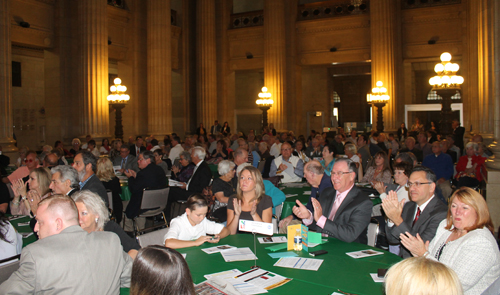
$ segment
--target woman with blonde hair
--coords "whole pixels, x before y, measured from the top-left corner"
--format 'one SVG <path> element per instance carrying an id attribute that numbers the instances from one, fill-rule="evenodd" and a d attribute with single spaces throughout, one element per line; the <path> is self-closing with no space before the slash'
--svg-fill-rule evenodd
<path id="1" fill-rule="evenodd" d="M 123 207 L 122 199 L 120 195 L 122 191 L 119 180 L 114 172 L 113 165 L 109 158 L 99 158 L 97 162 L 97 171 L 96 175 L 103 184 L 106 189 L 112 191 L 113 214 L 117 223 L 120 223 L 122 219 Z"/>
<path id="2" fill-rule="evenodd" d="M 271 223 L 272 221 L 272 209 L 273 205 L 271 197 L 266 196 L 262 176 L 258 169 L 252 166 L 245 166 L 238 175 L 237 195 L 229 198 L 227 209 L 227 224 L 231 234 L 235 234 L 239 232 L 238 225 L 240 219 Z"/>
<path id="3" fill-rule="evenodd" d="M 464 290 L 464 294 L 480 294 L 496 281 L 500 276 L 500 254 L 497 243 L 493 235 L 494 231 L 487 204 L 483 197 L 478 192 L 463 186 L 453 193 L 450 199 L 447 218 L 442 221 L 438 227 L 435 237 L 430 241 L 423 241 L 418 234 L 414 237 L 408 233 L 400 235 L 402 245 L 408 249 L 415 256 L 422 256 L 445 264 L 456 272 Z"/>
<path id="4" fill-rule="evenodd" d="M 423 295 L 463 295 L 462 286 L 455 272 L 442 263 L 426 259 L 422 257 L 412 257 L 404 260 L 392 266 L 387 273 L 385 279 L 385 287 L 386 295 L 398 295 L 402 294 Z"/>
<path id="5" fill-rule="evenodd" d="M 134 260 L 140 247 L 137 243 L 135 239 L 126 234 L 122 228 L 118 223 L 109 220 L 109 213 L 104 202 L 100 197 L 100 196 L 88 190 L 84 190 L 71 195 L 78 209 L 79 217 L 79 223 L 82 229 L 83 229 L 89 233 L 99 231 L 113 232 L 118 235 L 119 238 L 124 251 L 128 253 Z"/>
<path id="6" fill-rule="evenodd" d="M 51 182 L 51 173 L 47 168 L 42 167 L 36 168 L 29 174 L 29 180 L 25 183 L 21 178 L 12 184 L 12 188 L 15 196 L 10 205 L 12 215 L 30 215 L 30 211 L 35 216 L 38 206 L 38 202 L 50 195 L 50 191 L 49 187 Z M 27 191 L 27 185 L 29 185 L 29 191 Z"/>

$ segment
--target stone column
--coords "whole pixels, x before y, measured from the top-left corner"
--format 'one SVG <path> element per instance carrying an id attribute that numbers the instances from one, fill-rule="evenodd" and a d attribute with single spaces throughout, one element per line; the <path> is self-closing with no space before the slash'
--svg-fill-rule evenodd
<path id="1" fill-rule="evenodd" d="M 493 37 L 490 42 L 493 49 L 492 60 L 493 68 L 490 73 L 493 84 L 492 98 L 493 118 L 489 123 L 493 123 L 494 139 L 495 141 L 489 146 L 494 155 L 488 159 L 486 163 L 487 167 L 487 173 L 488 181 L 486 189 L 487 194 L 486 199 L 495 228 L 497 228 L 500 224 L 500 197 L 497 192 L 500 190 L 500 146 L 499 142 L 500 136 L 500 82 L 498 78 L 500 75 L 500 40 L 494 36 L 500 36 L 500 3 L 497 1 L 493 1 L 489 8 L 490 10 L 491 23 L 489 29 L 492 31 Z"/>
<path id="2" fill-rule="evenodd" d="M 172 69 L 171 64 L 171 0 L 148 0 L 147 5 L 147 62 L 148 84 L 148 95 L 147 99 L 148 107 L 148 133 L 156 135 L 162 135 L 173 132 L 172 127 L 172 78 L 171 73 Z"/>
<path id="3" fill-rule="evenodd" d="M 264 83 L 270 93 L 274 102 L 269 112 L 269 123 L 274 123 L 275 129 L 280 130 L 287 129 L 286 108 L 285 102 L 286 90 L 286 50 L 285 27 L 285 4 L 284 0 L 266 0 L 264 4 Z"/>
<path id="4" fill-rule="evenodd" d="M 217 118 L 217 72 L 216 49 L 216 41 L 215 0 L 198 0 L 196 3 L 196 53 L 197 59 L 196 63 L 197 75 L 197 108 L 198 120 L 197 124 L 202 123 L 209 128 Z M 237 131 L 233 129 L 233 132 Z"/>
<path id="5" fill-rule="evenodd" d="M 109 94 L 108 83 L 108 34 L 107 5 L 106 1 L 98 0 L 78 1 L 79 16 L 78 20 L 80 33 L 80 61 L 78 82 L 79 98 L 81 105 L 79 112 L 81 117 L 81 135 L 90 134 L 93 138 L 97 139 L 110 136 L 109 127 L 109 108 L 107 100 L 107 95 Z"/>
<path id="6" fill-rule="evenodd" d="M 387 130 L 397 129 L 395 122 L 396 116 L 396 100 L 397 100 L 395 88 L 396 84 L 395 77 L 395 58 L 396 52 L 395 48 L 396 28 L 395 24 L 396 16 L 396 1 L 390 0 L 378 0 L 370 2 L 370 17 L 371 39 L 371 66 L 372 88 L 375 87 L 377 81 L 383 81 L 383 86 L 387 89 L 390 99 L 383 110 L 383 118 L 386 131 Z"/>
<path id="7" fill-rule="evenodd" d="M 3 152 L 10 156 L 11 153 L 16 151 L 18 149 L 14 146 L 13 131 L 12 104 L 12 70 L 11 65 L 12 61 L 11 56 L 11 14 L 11 0 L 0 1 L 0 145 L 2 146 Z"/>

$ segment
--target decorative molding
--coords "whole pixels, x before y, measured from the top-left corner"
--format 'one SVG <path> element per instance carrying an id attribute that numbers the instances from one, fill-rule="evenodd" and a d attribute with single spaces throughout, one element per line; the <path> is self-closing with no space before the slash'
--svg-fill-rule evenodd
<path id="1" fill-rule="evenodd" d="M 340 20 L 338 19 L 322 19 L 306 21 L 301 22 L 297 22 L 296 27 L 296 32 L 300 34 L 307 33 L 324 32 L 355 29 L 362 28 L 370 28 L 369 18 L 367 14 L 362 16 L 352 16 L 349 20 L 345 19 Z"/>
<path id="2" fill-rule="evenodd" d="M 264 14 L 263 10 L 259 10 L 261 11 L 256 11 L 243 13 L 233 14 L 230 17 L 231 25 L 231 29 L 245 28 L 250 27 L 259 26 L 263 26 L 264 22 Z"/>
<path id="3" fill-rule="evenodd" d="M 427 7 L 433 7 L 438 6 L 449 5 L 460 4 L 462 0 L 423 0 L 425 1 L 419 0 L 401 0 L 401 8 L 402 10 L 411 9 L 415 9 Z M 471 1 L 475 1 L 477 0 L 473 0 Z"/>
<path id="4" fill-rule="evenodd" d="M 353 4 L 351 0 L 333 0 L 329 1 L 325 1 L 307 4 L 302 5 L 298 6 L 297 13 L 297 21 L 303 21 L 327 18 L 336 18 L 340 17 L 364 14 L 369 14 L 369 1 L 367 0 L 361 1 L 361 5 L 357 6 Z"/>
<path id="5" fill-rule="evenodd" d="M 57 1 L 53 0 L 35 0 L 35 1 L 51 5 L 55 5 L 55 2 Z"/>
<path id="6" fill-rule="evenodd" d="M 12 45 L 12 55 L 18 55 L 42 58 L 44 57 L 44 49 L 40 48 L 29 47 L 29 46 Z"/>

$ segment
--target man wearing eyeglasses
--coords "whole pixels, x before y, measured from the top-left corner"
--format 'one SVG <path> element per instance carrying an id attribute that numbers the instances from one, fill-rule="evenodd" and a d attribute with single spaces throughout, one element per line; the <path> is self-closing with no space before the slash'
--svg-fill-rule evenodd
<path id="1" fill-rule="evenodd" d="M 315 198 L 311 198 L 312 204 L 314 209 L 314 213 L 309 210 L 298 200 L 296 201 L 297 205 L 293 209 L 293 213 L 299 218 L 301 218 L 303 223 L 311 229 L 337 239 L 350 243 L 350 242 L 367 243 L 367 228 L 371 218 L 372 204 L 366 194 L 354 185 L 357 169 L 355 163 L 349 159 L 338 159 L 334 165 L 331 174 L 331 179 L 333 184 L 333 188 L 327 188 L 320 194 L 319 201 Z"/>
<path id="2" fill-rule="evenodd" d="M 292 148 L 289 142 L 284 142 L 281 146 L 281 155 L 272 161 L 269 174 L 271 177 L 279 175 L 282 175 L 283 177 L 281 181 L 283 183 L 297 182 L 301 182 L 304 174 L 303 169 L 304 169 L 304 165 L 302 161 L 299 157 L 292 155 Z"/>
<path id="3" fill-rule="evenodd" d="M 447 215 L 447 206 L 435 196 L 436 180 L 436 175 L 427 167 L 420 166 L 413 169 L 408 182 L 409 190 L 409 195 L 412 202 L 399 201 L 395 192 L 390 192 L 387 198 L 382 201 L 382 206 L 386 215 L 390 221 L 386 226 L 387 240 L 392 244 L 400 244 L 400 236 L 409 233 L 414 237 L 421 238 L 424 242 L 431 241 L 435 234 L 439 224 Z M 412 253 L 402 246 L 401 247 L 400 256 L 404 258 L 412 257 Z"/>

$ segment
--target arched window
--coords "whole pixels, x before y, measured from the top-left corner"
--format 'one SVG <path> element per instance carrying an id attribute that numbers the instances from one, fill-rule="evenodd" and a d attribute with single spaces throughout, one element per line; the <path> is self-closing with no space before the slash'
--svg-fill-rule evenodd
<path id="1" fill-rule="evenodd" d="M 431 90 L 428 93 L 427 100 L 442 100 L 442 97 L 435 92 L 437 91 Z M 453 100 L 459 100 L 461 99 L 461 95 L 459 91 L 457 90 L 455 95 L 454 95 L 450 98 Z"/>
<path id="2" fill-rule="evenodd" d="M 340 102 L 340 97 L 336 91 L 333 91 L 333 102 L 336 103 L 340 103 L 341 101 Z"/>

